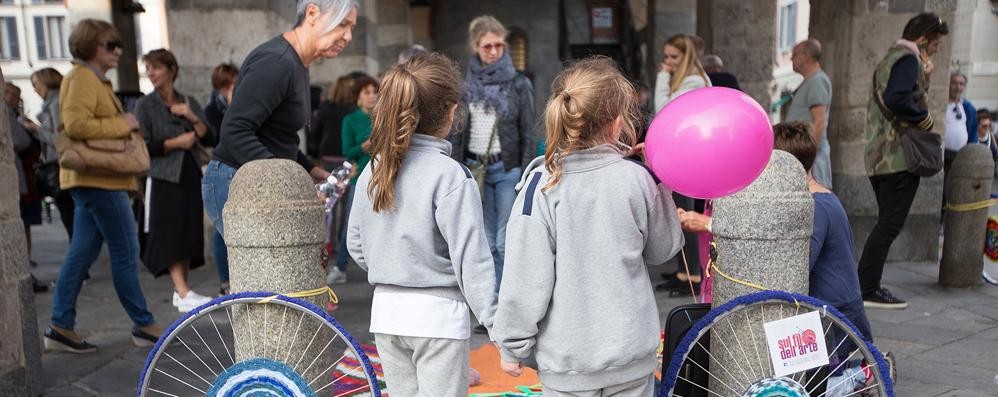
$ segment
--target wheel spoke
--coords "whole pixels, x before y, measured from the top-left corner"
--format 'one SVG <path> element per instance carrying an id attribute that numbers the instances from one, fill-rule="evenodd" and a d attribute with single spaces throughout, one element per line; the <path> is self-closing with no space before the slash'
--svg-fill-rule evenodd
<path id="1" fill-rule="evenodd" d="M 220 367 L 224 373 L 225 367 L 221 363 L 217 356 L 211 347 L 207 344 L 205 340 L 199 332 L 193 322 L 191 327 L 195 333 L 211 354 L 212 356 Z M 217 377 L 218 373 L 212 370 L 213 374 Z"/>
<path id="2" fill-rule="evenodd" d="M 211 312 L 208 312 L 207 315 L 211 319 L 212 323 L 220 342 L 221 342 L 225 351 L 233 365 L 235 364 L 235 362 L 231 352 L 230 352 L 228 347 L 218 328 L 216 323 Z M 231 323 L 231 317 L 229 325 L 230 325 L 230 330 L 232 325 Z M 228 312 L 226 307 L 227 314 Z"/>
<path id="3" fill-rule="evenodd" d="M 298 366 L 307 353 L 314 341 L 322 327 L 323 326 L 319 325 L 316 330 L 305 349 L 302 352 L 301 356 L 296 362 L 293 369 L 296 373 Z"/>
<path id="4" fill-rule="evenodd" d="M 724 396 L 718 393 L 708 389 L 685 378 L 681 376 L 677 376 L 677 378 L 687 382 L 692 385 L 697 387 L 709 393 L 720 397 L 724 397 Z"/>
<path id="5" fill-rule="evenodd" d="M 155 368 L 154 370 L 174 380 L 195 390 L 203 394 L 207 394 L 207 392 L 188 383 L 170 374 L 163 371 L 158 368 Z"/>
<path id="6" fill-rule="evenodd" d="M 182 338 L 178 336 L 176 339 L 181 342 L 181 343 L 194 357 L 198 359 L 199 362 L 207 368 L 208 368 L 210 372 L 214 373 L 217 378 L 218 374 L 214 372 L 200 356 L 194 352 L 186 342 Z M 212 383 L 206 381 L 209 385 Z M 201 375 L 194 374 L 199 377 Z M 205 379 L 201 378 L 203 380 Z"/>

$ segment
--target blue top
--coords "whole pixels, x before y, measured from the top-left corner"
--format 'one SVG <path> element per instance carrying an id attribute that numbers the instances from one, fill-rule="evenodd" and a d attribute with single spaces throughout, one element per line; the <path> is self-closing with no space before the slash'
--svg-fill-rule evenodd
<path id="1" fill-rule="evenodd" d="M 858 276 L 857 263 L 855 258 L 852 234 L 846 213 L 839 200 L 833 193 L 812 193 L 815 204 L 813 230 L 811 239 L 809 264 L 810 270 L 810 286 L 809 295 L 828 303 L 840 311 L 869 338 L 870 336 L 868 320 L 866 319 Z"/>

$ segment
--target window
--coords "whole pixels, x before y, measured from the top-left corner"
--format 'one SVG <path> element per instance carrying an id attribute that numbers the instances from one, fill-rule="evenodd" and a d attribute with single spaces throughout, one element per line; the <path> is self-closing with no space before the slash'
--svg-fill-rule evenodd
<path id="1" fill-rule="evenodd" d="M 69 59 L 70 55 L 68 45 L 68 36 L 69 32 L 66 28 L 65 17 L 61 16 L 35 16 L 34 20 L 36 47 L 38 59 L 42 60 L 53 59 Z"/>
<path id="2" fill-rule="evenodd" d="M 509 55 L 513 64 L 515 69 L 522 72 L 526 69 L 527 59 L 527 45 L 526 34 L 521 30 L 515 28 L 511 28 L 511 31 L 507 37 Z"/>
<path id="3" fill-rule="evenodd" d="M 786 51 L 790 51 L 797 41 L 796 35 L 797 31 L 797 2 L 795 1 L 785 5 L 780 8 L 779 19 L 779 43 L 778 47 L 781 52 Z"/>
<path id="4" fill-rule="evenodd" d="M 16 17 L 0 17 L 0 59 L 5 60 L 20 60 L 20 51 L 17 30 Z"/>

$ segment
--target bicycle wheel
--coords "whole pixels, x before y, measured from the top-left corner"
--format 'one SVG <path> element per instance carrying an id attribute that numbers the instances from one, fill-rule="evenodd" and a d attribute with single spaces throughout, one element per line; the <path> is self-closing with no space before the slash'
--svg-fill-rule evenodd
<path id="1" fill-rule="evenodd" d="M 220 297 L 190 312 L 169 327 L 150 352 L 139 380 L 138 396 L 272 396 L 276 397 L 349 396 L 382 396 L 374 369 L 360 346 L 335 319 L 313 304 L 305 301 L 265 292 L 245 292 Z"/>
<path id="2" fill-rule="evenodd" d="M 811 297 L 779 291 L 766 291 L 740 297 L 714 309 L 688 332 L 678 347 L 663 378 L 660 396 L 668 397 L 676 396 L 689 397 L 713 396 L 757 397 L 894 396 L 888 365 L 881 354 L 872 343 L 865 341 L 857 329 L 835 308 Z M 830 364 L 782 376 L 775 376 L 765 337 L 764 323 L 814 311 L 819 312 Z"/>

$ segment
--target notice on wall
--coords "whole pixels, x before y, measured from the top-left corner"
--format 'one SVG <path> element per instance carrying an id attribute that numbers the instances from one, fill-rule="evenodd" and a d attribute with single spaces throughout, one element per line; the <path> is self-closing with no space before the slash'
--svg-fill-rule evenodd
<path id="1" fill-rule="evenodd" d="M 820 316 L 816 310 L 805 314 L 765 323 L 764 328 L 775 376 L 783 376 L 829 364 L 829 358 Z"/>
<path id="2" fill-rule="evenodd" d="M 592 10 L 592 27 L 597 29 L 606 28 L 613 28 L 613 7 L 593 7 Z"/>

